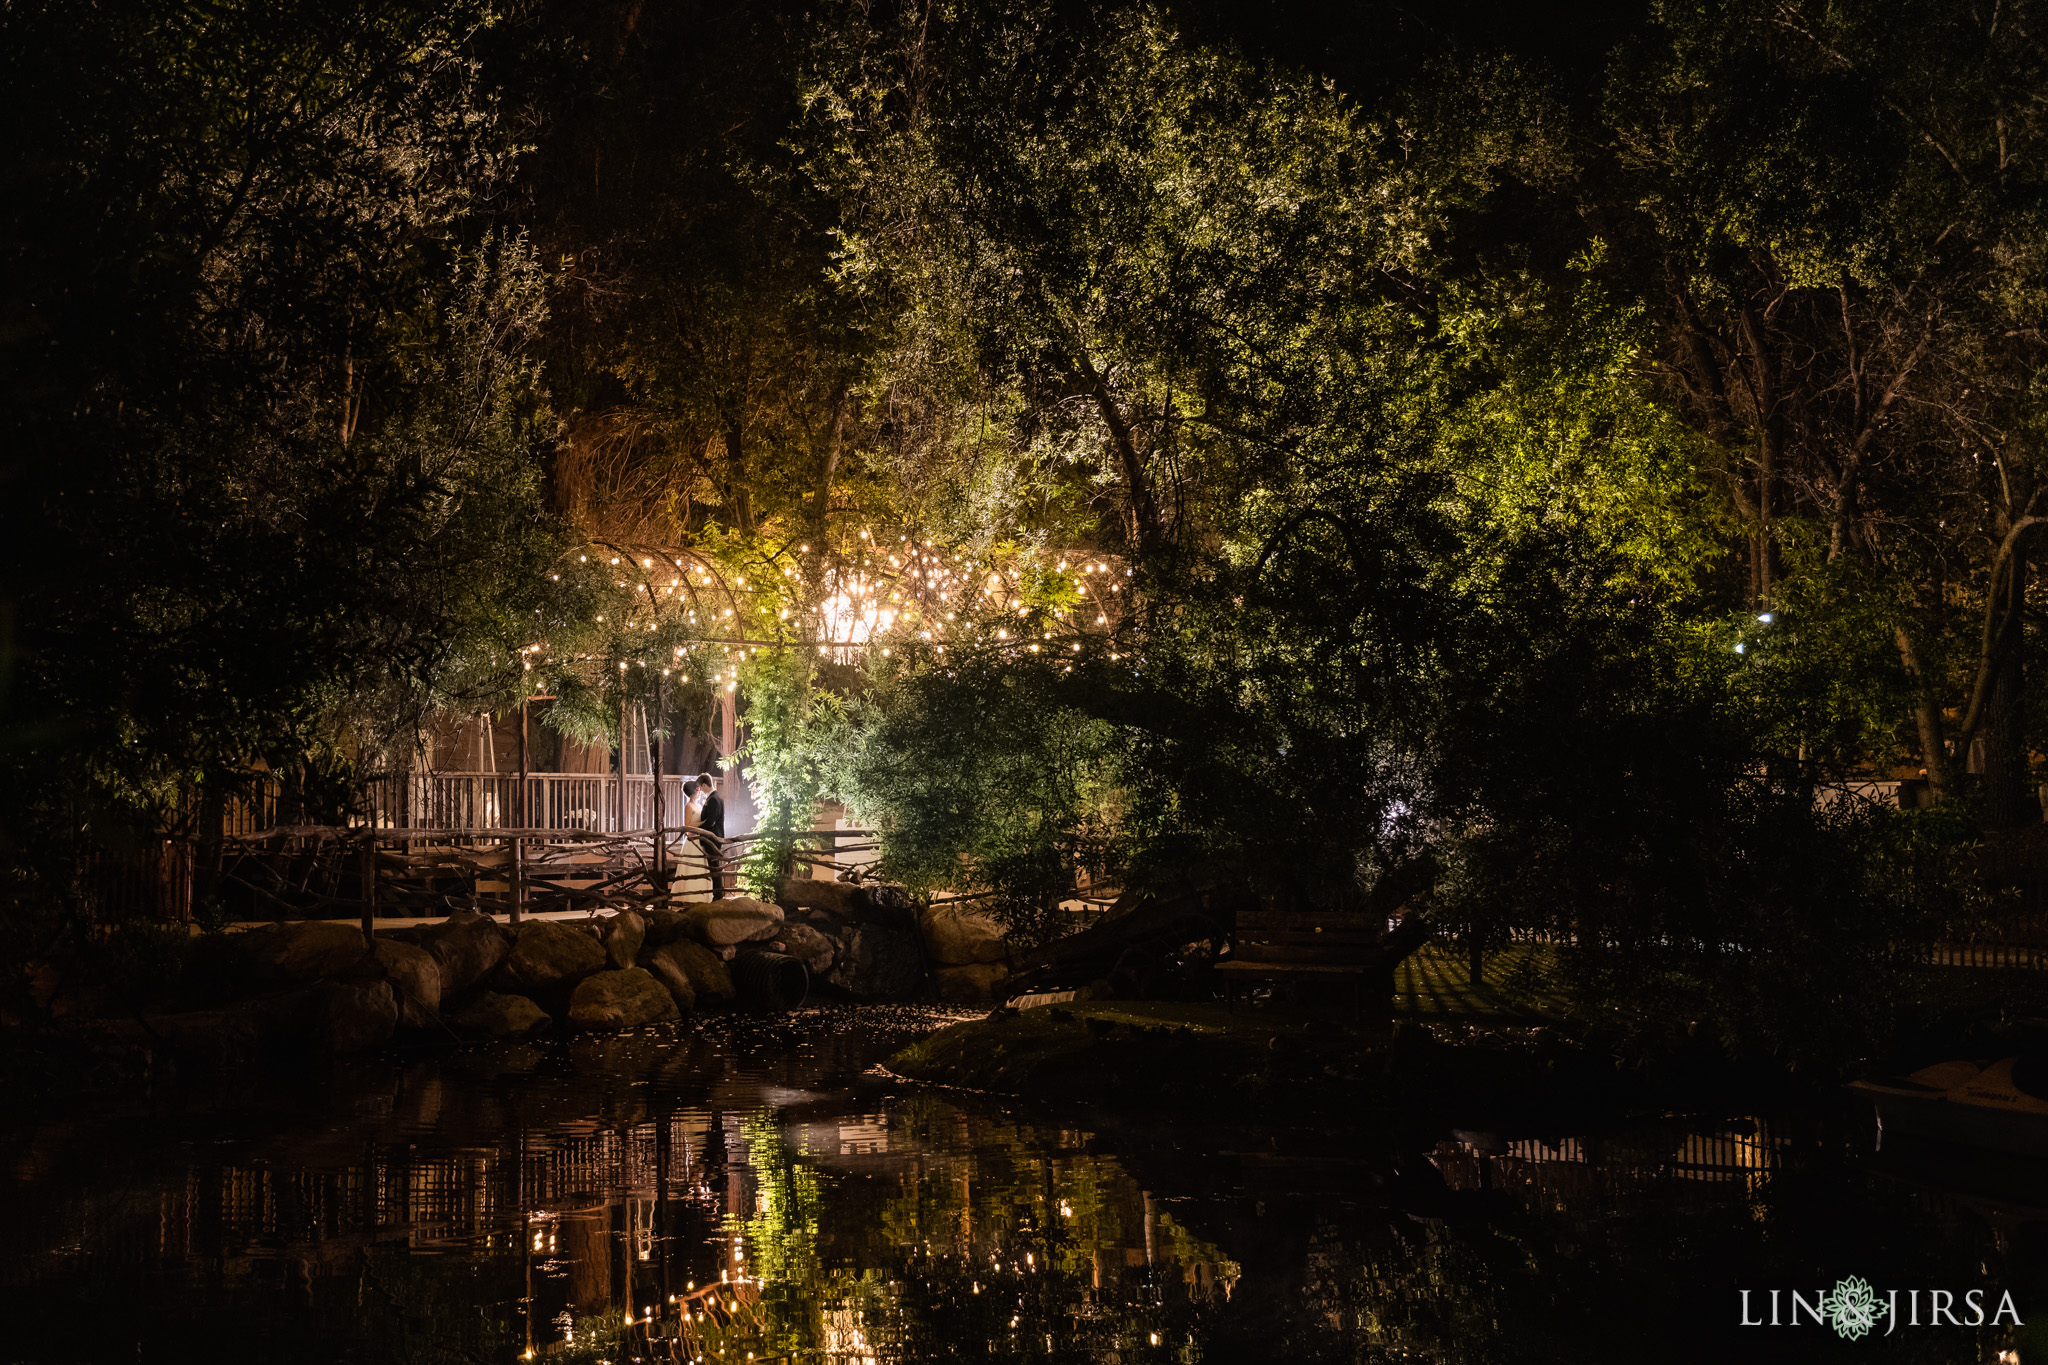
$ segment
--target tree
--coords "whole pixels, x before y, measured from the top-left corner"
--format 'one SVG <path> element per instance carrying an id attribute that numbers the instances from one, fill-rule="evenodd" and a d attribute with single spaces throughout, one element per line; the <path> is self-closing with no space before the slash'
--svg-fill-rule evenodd
<path id="1" fill-rule="evenodd" d="M 461 237 L 465 212 L 505 168 L 508 153 L 465 48 L 487 17 L 458 5 L 178 8 L 139 3 L 100 8 L 86 24 L 71 5 L 14 6 L 0 22 L 9 141 L 4 169 L 7 257 L 7 502 L 0 527 L 10 600 L 4 724 L 9 854 L 62 886 L 75 850 L 193 826 L 261 764 L 289 773 L 374 760 L 456 655 L 483 647 L 539 579 L 551 533 L 534 497 L 547 417 L 521 352 L 545 313 L 545 281 L 524 246 Z"/>
<path id="2" fill-rule="evenodd" d="M 1892 7 L 1737 3 L 1660 13 L 1661 26 L 1622 66 L 1607 101 L 1625 173 L 1616 188 L 1645 209 L 1642 269 L 1656 281 L 1667 345 L 1663 371 L 1690 417 L 1729 453 L 1724 486 L 1748 533 L 1747 596 L 1753 612 L 1874 594 L 1862 651 L 1889 650 L 1911 713 L 1914 741 L 1937 799 L 1958 793 L 1973 744 L 1983 743 L 1988 815 L 2006 825 L 2030 808 L 2023 675 L 2028 567 L 2042 508 L 2038 371 L 2043 292 L 2041 190 L 2046 142 L 2037 96 L 2047 52 L 2027 6 L 1982 11 L 1945 3 Z"/>

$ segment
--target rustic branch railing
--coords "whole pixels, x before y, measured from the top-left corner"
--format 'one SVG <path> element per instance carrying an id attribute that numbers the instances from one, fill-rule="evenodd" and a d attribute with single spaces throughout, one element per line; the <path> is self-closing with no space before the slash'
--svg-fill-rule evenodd
<path id="1" fill-rule="evenodd" d="M 618 832 L 538 826 L 460 827 L 401 829 L 363 824 L 351 826 L 290 826 L 223 839 L 219 878 L 225 900 L 245 902 L 252 916 L 318 918 L 360 913 L 366 923 L 378 916 L 435 916 L 466 907 L 520 918 L 527 913 L 650 904 L 710 889 L 714 845 L 725 886 L 747 846 L 771 835 L 761 831 L 721 838 L 673 829 L 663 831 L 664 858 L 655 859 L 656 835 L 651 828 Z M 799 830 L 794 855 L 799 862 L 830 865 L 838 841 L 872 839 L 869 830 Z"/>

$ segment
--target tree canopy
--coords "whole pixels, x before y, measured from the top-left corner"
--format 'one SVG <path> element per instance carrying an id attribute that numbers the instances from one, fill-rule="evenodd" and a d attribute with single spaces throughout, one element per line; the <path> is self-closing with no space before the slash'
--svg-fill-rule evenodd
<path id="1" fill-rule="evenodd" d="M 545 689 L 561 729 L 615 738 L 621 698 L 658 699 L 657 726 L 739 718 L 764 819 L 793 827 L 830 796 L 882 829 L 884 868 L 917 887 L 985 894 L 1020 933 L 1050 933 L 1079 885 L 1134 885 L 1207 864 L 1313 903 L 1357 905 L 1380 876 L 1439 867 L 1427 912 L 1474 941 L 1541 924 L 1578 936 L 1580 988 L 1643 1027 L 1757 1028 L 1760 981 L 1860 1002 L 1961 894 L 1954 858 L 1971 837 L 2037 819 L 2038 629 L 2030 569 L 2043 528 L 2043 40 L 2032 4 L 1611 6 L 1571 33 L 1453 6 L 1434 28 L 1367 6 L 1327 45 L 1286 14 L 1131 0 L 690 5 L 96 6 L 49 2 L 4 13 L 7 382 L 0 744 L 17 891 L 44 895 L 93 839 L 182 828 L 259 767 L 349 779 L 405 762 L 432 707 L 493 708 Z M 1924 781 L 1924 818 L 1828 797 L 1831 784 Z"/>

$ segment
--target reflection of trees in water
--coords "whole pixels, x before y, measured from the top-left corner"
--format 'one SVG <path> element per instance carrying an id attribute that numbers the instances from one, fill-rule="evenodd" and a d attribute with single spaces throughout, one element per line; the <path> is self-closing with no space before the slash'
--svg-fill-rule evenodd
<path id="1" fill-rule="evenodd" d="M 911 1097 L 878 1112 L 808 1124 L 758 1112 L 740 1123 L 730 1162 L 747 1166 L 753 1198 L 727 1210 L 719 1233 L 737 1237 L 728 1254 L 747 1279 L 681 1306 L 675 1324 L 683 1357 L 739 1362 L 748 1358 L 848 1361 L 1044 1355 L 1090 1359 L 1190 1338 L 1199 1309 L 1224 1302 L 1240 1269 L 1158 1206 L 1111 1158 L 1092 1152 L 1085 1132 L 1047 1132 L 971 1115 L 930 1097 Z"/>
<path id="2" fill-rule="evenodd" d="M 1669 1329 L 1733 1299 L 1735 1285 L 1809 1283 L 1822 1272 L 1862 1273 L 1876 1284 L 1980 1283 L 2001 1252 L 1983 1223 L 1938 1199 L 1870 1189 L 1858 1168 L 1803 1146 L 1665 1130 L 1619 1138 L 1439 1152 L 1435 1166 L 1333 1139 L 1312 1153 L 1250 1147 L 1185 1122 L 1105 1140 L 1075 1127 L 1019 1122 L 916 1091 L 853 1109 L 826 1094 L 773 1107 L 735 1093 L 730 1112 L 647 1103 L 626 1071 L 527 1078 L 517 1103 L 449 1075 L 399 1091 L 392 1114 L 433 1102 L 426 1120 L 368 1118 L 352 1134 L 328 1119 L 221 1162 L 201 1148 L 150 1148 L 123 1130 L 13 1156 L 10 1169 L 37 1173 L 10 1197 L 0 1290 L 23 1329 L 21 1359 L 111 1357 L 76 1345 L 81 1331 L 134 1341 L 206 1325 L 223 1358 L 271 1359 L 283 1338 L 305 1346 L 299 1359 L 514 1360 L 530 1344 L 541 1360 L 833 1360 L 1065 1359 L 1531 1361 L 1636 1358 L 1649 1339 L 1673 1359 L 1727 1359 L 1717 1321 L 1674 1343 Z M 1949 1358 L 1957 1342 L 1932 1333 L 1872 1352 Z M 486 1103 L 529 1124 L 480 1119 Z M 47 1350 L 33 1334 L 57 1319 Z"/>
<path id="3" fill-rule="evenodd" d="M 1200 1310 L 1225 1300 L 1239 1268 L 1164 1212 L 1113 1158 L 1092 1151 L 1092 1134 L 1029 1127 L 965 1111 L 929 1095 L 917 1094 L 893 1102 L 887 1114 L 892 1157 L 834 1178 L 832 1216 L 823 1223 L 821 1258 L 828 1270 L 816 1287 L 826 1329 L 817 1344 L 828 1356 L 877 1351 L 887 1358 L 928 1359 L 1054 1355 L 1091 1359 L 1168 1340 L 1184 1343 Z"/>

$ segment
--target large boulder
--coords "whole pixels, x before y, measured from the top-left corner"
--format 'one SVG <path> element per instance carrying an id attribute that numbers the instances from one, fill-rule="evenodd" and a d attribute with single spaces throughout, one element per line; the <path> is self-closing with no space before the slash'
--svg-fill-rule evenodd
<path id="1" fill-rule="evenodd" d="M 813 976 L 823 977 L 830 969 L 837 957 L 840 948 L 836 939 L 803 922 L 786 922 L 767 943 L 770 948 L 799 960 Z"/>
<path id="2" fill-rule="evenodd" d="M 814 878 L 793 877 L 781 882 L 777 892 L 778 900 L 785 908 L 822 911 L 841 921 L 874 923 L 893 928 L 911 927 L 914 922 L 913 906 L 905 888 L 895 883 L 826 881 Z"/>
<path id="3" fill-rule="evenodd" d="M 1007 959 L 1008 949 L 1001 926 L 984 912 L 965 905 L 930 906 L 919 917 L 919 927 L 927 951 L 934 963 L 949 966 L 960 966 L 997 963 Z"/>
<path id="4" fill-rule="evenodd" d="M 659 947 L 643 948 L 638 960 L 639 965 L 667 989 L 679 1012 L 688 1013 L 696 1008 L 696 987 L 674 950 L 677 945 L 665 945 Z"/>
<path id="5" fill-rule="evenodd" d="M 913 905 L 905 889 L 899 885 L 888 883 L 863 882 L 848 918 L 894 929 L 916 929 L 916 917 Z"/>
<path id="6" fill-rule="evenodd" d="M 843 919 L 856 918 L 855 910 L 862 898 L 861 889 L 855 884 L 808 877 L 792 877 L 783 881 L 777 889 L 777 901 L 787 909 L 819 909 Z"/>
<path id="7" fill-rule="evenodd" d="M 440 968 L 443 995 L 452 997 L 470 989 L 497 968 L 510 950 L 511 938 L 494 920 L 478 914 L 462 914 L 428 928 L 423 944 L 434 956 Z"/>
<path id="8" fill-rule="evenodd" d="M 311 1039 L 314 1048 L 336 1054 L 359 1052 L 389 1043 L 398 1025 L 399 1013 L 396 997 L 388 980 L 358 978 L 324 981 L 316 987 Z"/>
<path id="9" fill-rule="evenodd" d="M 667 907 L 652 907 L 641 912 L 646 927 L 643 944 L 657 947 L 669 944 L 684 936 L 686 919 L 681 911 Z"/>
<path id="10" fill-rule="evenodd" d="M 627 909 L 615 915 L 602 926 L 601 941 L 606 953 L 608 962 L 613 969 L 623 969 L 633 965 L 646 934 L 646 923 L 640 914 Z"/>
<path id="11" fill-rule="evenodd" d="M 694 904 L 683 907 L 686 935 L 700 943 L 716 948 L 771 938 L 785 921 L 781 907 L 742 897 L 736 897 L 715 902 Z"/>
<path id="12" fill-rule="evenodd" d="M 470 1037 L 497 1039 L 525 1037 L 548 1026 L 551 1021 L 547 1013 L 533 1001 L 523 996 L 486 991 L 460 1007 L 449 1011 L 443 1019 L 460 1034 Z"/>
<path id="13" fill-rule="evenodd" d="M 375 960 L 382 967 L 395 995 L 401 1025 L 410 1028 L 426 1028 L 436 1023 L 442 994 L 440 965 L 431 952 L 409 943 L 379 938 L 373 950 Z"/>
<path id="14" fill-rule="evenodd" d="M 847 929 L 840 955 L 825 980 L 857 998 L 867 1000 L 893 1000 L 906 998 L 916 992 L 924 976 L 926 963 L 922 944 L 915 930 L 898 929 L 870 923 L 855 923 Z"/>
<path id="15" fill-rule="evenodd" d="M 998 990 L 1008 975 L 1008 968 L 1001 964 L 990 963 L 933 967 L 931 974 L 934 991 L 940 1001 L 948 1003 L 986 1003 L 995 999 Z"/>
<path id="16" fill-rule="evenodd" d="M 860 884 L 870 915 L 906 915 L 913 911 L 913 902 L 906 888 L 902 884 L 874 881 L 866 881 Z"/>
<path id="17" fill-rule="evenodd" d="M 532 994 L 571 983 L 607 967 L 607 953 L 595 935 L 581 926 L 566 922 L 532 921 L 518 926 L 511 948 L 497 969 L 493 980 L 498 989 L 519 994 Z"/>
<path id="18" fill-rule="evenodd" d="M 139 1058 L 165 1058 L 200 1073 L 234 1068 L 266 1054 L 300 1059 L 314 1026 L 321 984 L 274 992 L 213 1009 L 150 1015 L 146 1023 L 132 1015 L 80 1022 L 80 1027 L 107 1056 L 115 1055 L 108 1049 L 127 1050 Z"/>
<path id="19" fill-rule="evenodd" d="M 571 995 L 568 1012 L 570 1024 L 584 1030 L 616 1030 L 678 1019 L 678 1008 L 670 993 L 652 974 L 637 967 L 601 971 L 580 981 Z"/>
<path id="20" fill-rule="evenodd" d="M 690 981 L 697 1002 L 728 1002 L 737 996 L 737 988 L 727 964 L 718 954 L 692 940 L 684 939 L 667 946 L 666 950 Z"/>
<path id="21" fill-rule="evenodd" d="M 242 945 L 259 978 L 270 982 L 297 984 L 336 976 L 360 964 L 370 949 L 357 925 L 336 921 L 298 921 L 280 923 L 248 932 Z"/>
<path id="22" fill-rule="evenodd" d="M 848 921 L 828 911 L 813 907 L 793 907 L 786 910 L 786 923 L 802 924 L 816 930 L 827 937 L 836 940 L 844 934 Z"/>

